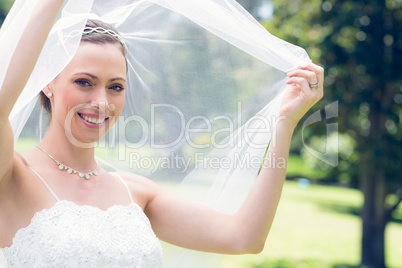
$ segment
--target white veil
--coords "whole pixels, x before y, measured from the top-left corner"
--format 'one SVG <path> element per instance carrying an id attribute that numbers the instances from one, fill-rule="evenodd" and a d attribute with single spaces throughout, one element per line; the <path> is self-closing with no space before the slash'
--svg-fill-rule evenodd
<path id="1" fill-rule="evenodd" d="M 128 46 L 128 83 L 126 91 L 126 105 L 115 127 L 97 144 L 99 160 L 116 169 L 123 169 L 142 174 L 165 186 L 178 185 L 177 194 L 226 213 L 234 213 L 240 206 L 254 182 L 273 132 L 274 123 L 277 119 L 281 98 L 287 77 L 284 71 L 291 68 L 308 64 L 310 60 L 304 50 L 272 36 L 238 4 L 233 0 L 66 0 L 62 11 L 47 41 L 32 75 L 10 116 L 16 141 L 21 137 L 40 137 L 46 124 L 43 113 L 37 106 L 37 95 L 69 62 L 77 49 L 87 18 L 96 18 L 114 25 Z M 3 80 L 13 51 L 27 22 L 30 12 L 38 0 L 16 0 L 0 31 L 0 85 Z M 182 249 L 175 249 L 165 246 L 165 267 L 217 267 L 222 255 L 213 255 Z"/>

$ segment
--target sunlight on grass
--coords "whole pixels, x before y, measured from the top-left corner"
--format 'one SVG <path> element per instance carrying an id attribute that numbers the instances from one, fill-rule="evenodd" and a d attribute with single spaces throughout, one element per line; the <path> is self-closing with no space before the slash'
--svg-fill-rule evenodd
<path id="1" fill-rule="evenodd" d="M 321 179 L 326 177 L 328 172 L 328 170 L 318 169 L 313 169 L 308 166 L 303 159 L 303 158 L 298 155 L 294 155 L 290 154 L 289 157 L 287 171 L 287 175 L 288 177 L 292 177 L 296 176 L 298 177 L 302 176 L 311 179 Z"/>
<path id="2" fill-rule="evenodd" d="M 360 191 L 335 187 L 313 185 L 307 188 L 300 188 L 296 182 L 286 182 L 281 202 L 264 251 L 260 255 L 227 256 L 220 268 L 260 268 L 276 267 L 290 268 L 297 267 L 310 268 L 341 267 L 352 267 L 359 264 L 360 258 L 361 223 L 358 212 L 363 200 Z M 402 236 L 402 225 L 391 223 L 387 229 L 388 261 L 389 267 L 402 267 L 402 259 L 398 258 L 401 247 L 397 238 Z"/>

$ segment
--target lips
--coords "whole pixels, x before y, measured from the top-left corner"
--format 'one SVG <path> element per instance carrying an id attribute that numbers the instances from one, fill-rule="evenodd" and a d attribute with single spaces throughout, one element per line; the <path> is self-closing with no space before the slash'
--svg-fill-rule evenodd
<path id="1" fill-rule="evenodd" d="M 102 125 L 105 121 L 109 119 L 108 117 L 96 117 L 87 115 L 80 113 L 77 114 L 81 117 L 79 118 L 83 119 L 86 122 L 93 125 Z"/>

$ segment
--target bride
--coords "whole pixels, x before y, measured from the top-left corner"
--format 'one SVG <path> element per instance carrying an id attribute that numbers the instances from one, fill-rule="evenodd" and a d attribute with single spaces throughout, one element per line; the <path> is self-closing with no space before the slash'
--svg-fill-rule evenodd
<path id="1" fill-rule="evenodd" d="M 225 214 L 195 203 L 188 202 L 168 192 L 147 178 L 128 172 L 111 173 L 98 166 L 93 146 L 87 147 L 78 144 L 91 144 L 100 140 L 114 124 L 123 110 L 127 80 L 127 46 L 115 27 L 98 20 L 87 20 L 79 47 L 69 63 L 41 92 L 41 103 L 49 113 L 51 118 L 48 130 L 39 145 L 22 155 L 13 150 L 14 138 L 9 116 L 15 104 L 31 75 L 46 40 L 64 1 L 60 0 L 43 0 L 37 2 L 15 50 L 1 86 L 0 97 L 0 247 L 10 267 L 159 267 L 162 262 L 162 252 L 159 240 L 192 250 L 229 254 L 259 253 L 263 248 L 273 220 L 280 197 L 287 168 L 264 165 L 250 193 L 238 211 L 232 215 Z M 323 96 L 323 69 L 314 63 L 287 71 L 287 88 L 280 107 L 280 119 L 277 123 L 267 155 L 287 160 L 291 138 L 296 125 L 305 113 Z"/>

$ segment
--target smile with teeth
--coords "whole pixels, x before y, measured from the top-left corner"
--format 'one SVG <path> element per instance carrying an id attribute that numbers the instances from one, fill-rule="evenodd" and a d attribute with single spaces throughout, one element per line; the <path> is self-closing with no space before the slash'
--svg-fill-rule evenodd
<path id="1" fill-rule="evenodd" d="M 108 118 L 95 118 L 84 115 L 82 114 L 80 114 L 78 115 L 86 121 L 93 124 L 101 124 Z"/>

